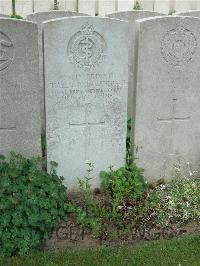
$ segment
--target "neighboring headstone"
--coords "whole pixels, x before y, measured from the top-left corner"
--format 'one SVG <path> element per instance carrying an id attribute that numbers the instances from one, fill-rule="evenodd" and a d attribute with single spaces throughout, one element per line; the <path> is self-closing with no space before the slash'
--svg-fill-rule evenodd
<path id="1" fill-rule="evenodd" d="M 113 12 L 114 12 L 118 10 L 117 5 L 117 1 L 115 0 L 100 0 L 102 1 L 98 1 L 98 10 L 99 16 L 107 16 L 105 15 Z"/>
<path id="2" fill-rule="evenodd" d="M 36 23 L 37 23 L 38 27 L 38 35 L 39 55 L 39 66 L 40 80 L 41 96 L 41 111 L 42 125 L 43 129 L 45 127 L 44 108 L 44 86 L 43 67 L 43 56 L 42 37 L 42 23 L 49 20 L 65 17 L 78 16 L 88 16 L 88 15 L 76 12 L 70 11 L 57 11 L 53 10 L 55 11 L 41 12 L 35 13 L 28 15 L 26 19 L 29 21 Z"/>
<path id="3" fill-rule="evenodd" d="M 0 13 L 0 17 L 10 18 L 9 17 L 9 15 L 1 14 Z"/>
<path id="4" fill-rule="evenodd" d="M 79 7 L 78 5 L 79 12 L 85 13 L 91 15 L 91 16 L 95 16 L 96 12 L 97 1 L 96 3 L 96 1 L 86 0 L 79 0 Z"/>
<path id="5" fill-rule="evenodd" d="M 199 160 L 200 156 L 200 95 L 199 91 L 200 77 L 200 20 L 196 18 L 169 16 L 142 20 L 138 22 L 139 30 L 139 44 L 137 96 L 135 134 L 135 145 L 142 147 L 138 155 L 140 164 L 145 170 L 145 176 L 150 179 L 169 178 L 173 177 L 175 164 L 186 165 L 187 162 L 191 163 L 192 168 L 196 170 L 200 170 Z"/>
<path id="6" fill-rule="evenodd" d="M 174 15 L 179 16 L 187 16 L 196 17 L 200 18 L 200 10 L 190 10 L 186 12 L 178 12 L 174 13 Z"/>
<path id="7" fill-rule="evenodd" d="M 92 182 L 93 186 L 99 186 L 99 171 L 108 169 L 109 164 L 118 167 L 124 166 L 126 153 L 127 96 L 128 76 L 128 23 L 112 19 L 95 17 L 83 17 L 81 18 L 72 18 L 62 19 L 44 23 L 44 43 L 46 110 L 47 154 L 48 164 L 51 160 L 58 162 L 58 174 L 64 176 L 66 185 L 71 189 L 77 189 L 77 177 L 82 178 L 87 174 L 88 165 L 85 164 L 90 160 L 95 163 L 95 168 L 92 174 L 93 178 Z"/>
<path id="8" fill-rule="evenodd" d="M 107 15 L 110 18 L 114 18 L 124 20 L 129 22 L 129 79 L 128 100 L 128 115 L 134 119 L 135 107 L 133 103 L 134 103 L 135 94 L 136 78 L 136 68 L 137 58 L 135 46 L 136 40 L 136 20 L 148 17 L 160 16 L 163 15 L 155 12 L 139 10 L 139 11 L 134 10 L 136 11 L 132 11 L 118 12 Z"/>
<path id="9" fill-rule="evenodd" d="M 184 11 L 193 9 L 194 2 L 199 2 L 195 0 L 175 0 L 174 3 L 174 10 L 180 12 L 184 12 Z"/>
<path id="10" fill-rule="evenodd" d="M 0 153 L 7 156 L 11 150 L 26 156 L 37 156 L 41 154 L 41 128 L 40 113 L 39 90 L 38 50 L 37 25 L 32 23 L 19 20 L 2 18 L 0 21 L 0 99 Z"/>

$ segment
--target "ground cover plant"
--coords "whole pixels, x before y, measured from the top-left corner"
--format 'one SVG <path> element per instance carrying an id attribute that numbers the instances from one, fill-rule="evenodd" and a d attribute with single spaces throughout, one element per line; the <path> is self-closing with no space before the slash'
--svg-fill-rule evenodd
<path id="1" fill-rule="evenodd" d="M 54 229 L 59 239 L 63 240 L 63 232 L 65 237 L 71 235 L 71 229 L 78 228 L 76 232 L 87 232 L 102 243 L 110 244 L 119 243 L 131 243 L 136 240 L 150 240 L 178 236 L 181 227 L 193 222 L 199 226 L 200 216 L 200 181 L 199 174 L 192 170 L 188 162 L 187 167 L 188 171 L 183 174 L 180 166 L 175 165 L 175 175 L 172 182 L 166 183 L 162 180 L 150 185 L 145 179 L 143 170 L 136 163 L 138 148 L 132 146 L 130 140 L 131 121 L 128 122 L 126 165 L 116 170 L 112 165 L 107 170 L 100 173 L 101 187 L 93 189 L 91 185 L 92 173 L 95 166 L 92 162 L 88 162 L 88 172 L 84 178 L 79 178 L 80 200 L 67 197 L 66 189 L 62 183 L 63 178 L 56 175 L 56 163 L 52 161 L 50 174 L 46 173 L 46 163 L 43 159 L 37 158 L 27 159 L 12 152 L 10 158 L 6 160 L 2 155 L 0 159 L 0 210 L 1 214 L 0 219 L 0 256 L 24 255 L 45 247 L 43 245 L 51 236 Z M 133 147 L 135 148 L 134 159 L 132 155 Z M 71 241 L 78 241 L 76 235 Z"/>
<path id="2" fill-rule="evenodd" d="M 0 265 L 5 266 L 28 266 L 26 265 L 35 266 L 55 266 L 78 265 L 113 265 L 117 266 L 128 265 L 140 266 L 144 265 L 153 266 L 166 266 L 170 265 L 175 266 L 179 265 L 184 266 L 196 266 L 200 265 L 200 237 L 194 236 L 185 238 L 161 241 L 155 241 L 144 243 L 134 246 L 127 246 L 111 248 L 112 247 L 102 247 L 90 249 L 74 249 L 76 250 L 69 249 L 64 251 L 39 253 L 31 256 L 7 258 L 0 258 Z"/>
<path id="3" fill-rule="evenodd" d="M 62 183 L 62 178 L 57 176 L 55 168 L 56 164 L 52 162 L 51 166 L 51 170 L 49 174 L 46 171 L 42 170 L 44 162 L 39 158 L 26 159 L 23 156 L 11 153 L 9 161 L 2 156 L 0 158 L 0 241 L 0 256 L 10 256 L 18 254 L 26 254 L 39 248 L 40 248 L 44 241 L 48 239 L 50 233 L 59 226 L 61 220 L 65 218 L 67 206 L 66 201 L 66 189 Z"/>

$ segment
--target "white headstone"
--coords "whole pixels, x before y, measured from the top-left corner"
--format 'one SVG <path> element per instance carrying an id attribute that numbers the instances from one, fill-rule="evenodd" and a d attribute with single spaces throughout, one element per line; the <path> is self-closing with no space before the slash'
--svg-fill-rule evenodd
<path id="1" fill-rule="evenodd" d="M 7 156 L 12 150 L 25 156 L 37 156 L 41 154 L 41 149 L 40 145 L 41 141 L 41 126 L 40 115 L 39 92 L 39 73 L 38 68 L 39 64 L 38 60 L 37 27 L 35 24 L 28 22 L 12 19 L 1 18 L 0 21 L 0 153 Z"/>
<path id="2" fill-rule="evenodd" d="M 100 171 L 108 169 L 109 164 L 119 168 L 125 163 L 126 147 L 127 100 L 128 62 L 128 23 L 117 20 L 102 18 L 83 17 L 81 18 L 70 18 L 53 21 L 44 24 L 44 51 L 45 65 L 46 121 L 47 143 L 47 156 L 48 164 L 51 160 L 58 162 L 58 174 L 64 176 L 66 185 L 71 189 L 77 188 L 77 177 L 83 178 L 87 173 L 88 166 L 85 164 L 90 160 L 95 163 L 95 168 L 92 182 L 93 186 L 99 186 L 99 180 L 98 176 Z"/>
<path id="3" fill-rule="evenodd" d="M 134 5 L 134 1 L 132 0 L 118 0 L 118 11 L 124 11 L 133 10 Z"/>
<path id="4" fill-rule="evenodd" d="M 179 164 L 184 165 L 188 162 L 191 163 L 193 169 L 200 170 L 199 157 L 200 159 L 200 109 L 199 105 L 200 99 L 199 87 L 200 81 L 200 20 L 196 18 L 170 16 L 141 20 L 139 23 L 139 47 L 138 70 L 137 98 L 136 111 L 135 136 L 135 145 L 142 147 L 138 155 L 140 164 L 145 170 L 145 176 L 150 179 L 171 178 L 174 173 L 174 164 Z"/>
<path id="5" fill-rule="evenodd" d="M 96 10 L 96 1 L 92 0 L 79 0 L 79 12 L 80 12 L 94 16 L 95 16 Z"/>
<path id="6" fill-rule="evenodd" d="M 138 1 L 140 5 L 143 10 L 153 11 L 154 9 L 154 1 L 156 0 L 138 0 Z"/>
<path id="7" fill-rule="evenodd" d="M 135 46 L 136 42 L 136 20 L 148 17 L 161 16 L 162 14 L 154 12 L 149 11 L 137 10 L 133 10 L 135 11 L 115 12 L 117 13 L 108 14 L 107 16 L 111 18 L 119 19 L 124 20 L 129 22 L 129 75 L 128 104 L 128 115 L 132 117 L 133 119 L 135 108 L 134 103 L 136 79 L 136 68 L 137 58 Z"/>
<path id="8" fill-rule="evenodd" d="M 28 15 L 26 19 L 29 21 L 36 23 L 37 23 L 38 27 L 38 36 L 39 56 L 39 70 L 40 78 L 41 98 L 41 109 L 42 127 L 44 128 L 45 119 L 44 116 L 44 86 L 43 67 L 43 56 L 42 37 L 42 23 L 46 21 L 58 18 L 76 16 L 88 16 L 86 15 L 81 13 L 70 11 L 61 11 L 59 10 L 57 11 L 53 10 L 55 11 L 41 12 L 30 14 Z"/>
<path id="9" fill-rule="evenodd" d="M 193 1 L 194 0 L 175 0 L 175 11 L 186 11 L 191 9 L 191 5 Z"/>
<path id="10" fill-rule="evenodd" d="M 190 11 L 182 12 L 177 12 L 173 15 L 180 16 L 187 16 L 196 17 L 200 18 L 200 10 L 188 10 Z"/>
<path id="11" fill-rule="evenodd" d="M 99 15 L 102 16 L 104 16 L 110 13 L 117 11 L 117 4 L 116 0 L 102 0 L 98 2 L 99 11 Z"/>
<path id="12" fill-rule="evenodd" d="M 0 14 L 0 18 L 1 17 L 9 18 L 9 16 L 4 14 Z"/>
<path id="13" fill-rule="evenodd" d="M 0 3 L 0 13 L 2 14 L 6 14 L 10 15 L 12 12 L 12 1 L 5 0 L 1 0 Z"/>
<path id="14" fill-rule="evenodd" d="M 168 15 L 170 12 L 174 12 L 175 8 L 174 4 L 175 4 L 174 0 L 155 0 L 154 5 L 154 11 L 160 12 Z"/>
<path id="15" fill-rule="evenodd" d="M 27 14 L 29 14 L 33 12 L 33 0 L 17 0 L 16 3 L 16 13 L 24 18 L 25 18 Z"/>

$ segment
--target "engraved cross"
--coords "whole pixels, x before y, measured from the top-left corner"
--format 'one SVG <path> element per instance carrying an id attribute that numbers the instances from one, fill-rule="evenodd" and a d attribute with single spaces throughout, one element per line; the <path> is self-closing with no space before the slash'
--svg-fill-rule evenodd
<path id="1" fill-rule="evenodd" d="M 173 98 L 172 101 L 171 115 L 167 118 L 157 118 L 157 120 L 161 123 L 167 123 L 171 125 L 171 150 L 173 150 L 174 146 L 173 140 L 174 141 L 175 128 L 175 124 L 178 122 L 187 122 L 192 118 L 189 116 L 178 116 L 176 115 L 177 111 L 177 103 L 178 99 L 177 98 Z M 171 155 L 175 155 L 173 152 L 172 154 L 168 154 Z"/>
<path id="2" fill-rule="evenodd" d="M 89 148 L 91 144 L 90 140 L 91 138 L 91 128 L 96 127 L 100 127 L 105 126 L 105 121 L 103 120 L 98 121 L 94 122 L 94 121 L 91 122 L 88 118 L 90 114 L 89 106 L 90 108 L 91 104 L 90 104 L 86 105 L 84 112 L 85 112 L 84 118 L 85 116 L 84 122 L 76 123 L 69 123 L 71 129 L 72 128 L 78 128 L 76 127 L 84 128 L 84 140 L 85 160 L 89 160 L 92 158 L 89 158 Z"/>

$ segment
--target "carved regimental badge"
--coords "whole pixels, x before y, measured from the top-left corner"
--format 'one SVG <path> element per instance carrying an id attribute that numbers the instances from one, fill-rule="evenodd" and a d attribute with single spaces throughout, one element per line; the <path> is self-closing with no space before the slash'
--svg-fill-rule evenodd
<path id="1" fill-rule="evenodd" d="M 161 52 L 164 59 L 166 61 L 172 65 L 175 66 L 181 66 L 190 61 L 193 57 L 197 48 L 197 41 L 193 33 L 189 30 L 182 27 L 178 27 L 176 28 L 171 30 L 166 33 L 162 39 L 161 46 Z"/>
<path id="2" fill-rule="evenodd" d="M 74 34 L 70 40 L 68 46 L 68 55 L 71 63 L 75 64 L 82 69 L 86 71 L 87 71 L 93 68 L 104 60 L 107 46 L 104 39 L 99 33 L 95 31 L 93 26 L 89 24 L 86 24 L 81 27 L 80 31 Z"/>
<path id="3" fill-rule="evenodd" d="M 4 34 L 5 33 L 0 32 L 0 71 L 8 67 L 11 63 L 13 59 L 14 53 L 14 49 L 12 41 L 9 38 L 9 37 Z"/>

